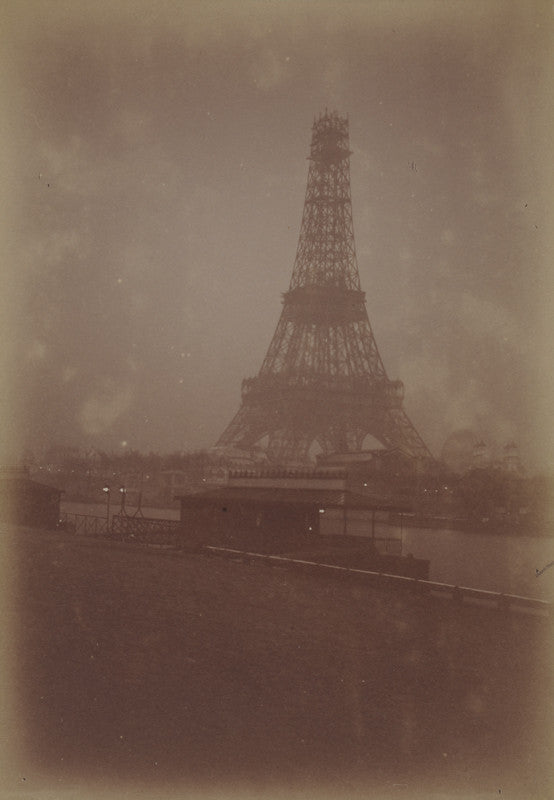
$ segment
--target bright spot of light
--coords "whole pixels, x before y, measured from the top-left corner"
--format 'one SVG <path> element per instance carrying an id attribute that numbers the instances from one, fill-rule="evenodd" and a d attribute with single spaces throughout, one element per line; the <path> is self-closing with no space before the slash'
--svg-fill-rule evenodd
<path id="1" fill-rule="evenodd" d="M 47 351 L 46 345 L 42 341 L 35 340 L 30 347 L 27 352 L 27 359 L 30 361 L 39 361 L 44 359 Z"/>

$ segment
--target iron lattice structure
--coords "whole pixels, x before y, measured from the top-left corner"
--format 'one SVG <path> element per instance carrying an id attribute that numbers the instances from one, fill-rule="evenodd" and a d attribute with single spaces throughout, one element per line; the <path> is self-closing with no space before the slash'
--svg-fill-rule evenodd
<path id="1" fill-rule="evenodd" d="M 365 293 L 361 289 L 354 239 L 350 184 L 348 119 L 326 111 L 313 124 L 306 195 L 295 262 L 289 289 L 283 296 L 283 310 L 258 376 L 243 380 L 241 407 L 215 446 L 219 449 L 237 448 L 248 451 L 261 444 L 269 460 L 279 464 L 307 463 L 310 459 L 310 449 L 315 442 L 325 454 L 361 451 L 364 438 L 370 434 L 386 448 L 399 448 L 412 456 L 430 458 L 431 454 L 403 410 L 403 383 L 388 378 L 376 344 L 366 309 Z"/>

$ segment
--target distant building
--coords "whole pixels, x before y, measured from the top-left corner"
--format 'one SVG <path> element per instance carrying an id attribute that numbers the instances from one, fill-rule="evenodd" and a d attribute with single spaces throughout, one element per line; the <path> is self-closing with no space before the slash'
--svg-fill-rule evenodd
<path id="1" fill-rule="evenodd" d="M 9 522 L 19 525 L 43 528 L 54 528 L 58 523 L 60 516 L 60 502 L 62 491 L 56 488 L 39 483 L 30 479 L 28 467 L 1 467 L 0 472 L 0 518 L 2 522 Z"/>

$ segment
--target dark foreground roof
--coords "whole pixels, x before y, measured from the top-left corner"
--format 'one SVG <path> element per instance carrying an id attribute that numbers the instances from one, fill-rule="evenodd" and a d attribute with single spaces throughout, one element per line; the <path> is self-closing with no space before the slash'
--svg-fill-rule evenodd
<path id="1" fill-rule="evenodd" d="M 25 477 L 6 478 L 0 474 L 0 491 L 7 494 L 26 493 L 30 493 L 46 495 L 56 495 L 61 496 L 64 491 L 46 484 L 40 483 Z"/>
<path id="2" fill-rule="evenodd" d="M 350 508 L 354 509 L 379 510 L 406 512 L 412 510 L 406 505 L 388 502 L 383 498 L 377 498 L 337 489 L 314 489 L 235 487 L 224 488 L 212 489 L 194 494 L 177 496 L 183 507 L 196 507 L 218 505 L 233 502 L 242 502 L 248 504 L 281 505 L 292 505 L 309 507 L 334 508 Z"/>

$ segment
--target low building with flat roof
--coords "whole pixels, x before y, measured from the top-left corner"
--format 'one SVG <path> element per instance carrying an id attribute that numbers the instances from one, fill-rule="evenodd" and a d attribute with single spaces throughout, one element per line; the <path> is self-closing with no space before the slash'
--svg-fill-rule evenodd
<path id="1" fill-rule="evenodd" d="M 381 496 L 353 492 L 348 488 L 348 474 L 342 469 L 326 470 L 271 470 L 253 471 L 245 470 L 229 472 L 227 485 L 179 496 L 183 526 L 199 536 L 207 536 L 213 541 L 228 544 L 249 543 L 253 546 L 290 549 L 291 546 L 319 536 L 353 536 L 374 540 L 377 548 L 400 554 L 401 542 L 395 527 L 390 526 L 386 535 L 376 535 L 376 518 L 410 511 L 408 506 L 390 502 Z"/>
<path id="2" fill-rule="evenodd" d="M 60 502 L 63 491 L 48 485 L 42 484 L 30 479 L 28 467 L 0 467 L 0 521 L 26 526 L 42 528 L 55 528 L 60 518 Z"/>

